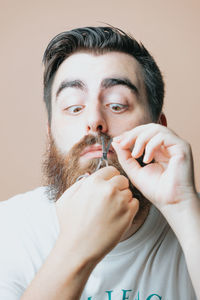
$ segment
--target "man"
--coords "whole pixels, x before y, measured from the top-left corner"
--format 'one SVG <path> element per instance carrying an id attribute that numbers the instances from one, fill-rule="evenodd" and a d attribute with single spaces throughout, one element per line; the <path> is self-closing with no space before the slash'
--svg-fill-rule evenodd
<path id="1" fill-rule="evenodd" d="M 43 299 L 78 299 L 85 300 L 116 299 L 147 300 L 152 299 L 187 300 L 200 299 L 200 283 L 199 279 L 200 259 L 200 206 L 195 186 L 190 146 L 167 127 L 166 119 L 162 111 L 164 92 L 164 85 L 161 73 L 153 58 L 143 46 L 119 29 L 108 27 L 87 27 L 61 33 L 50 42 L 44 54 L 44 97 L 48 114 L 48 129 L 49 143 L 44 164 L 47 185 L 1 203 L 0 214 L 2 244 L 0 252 L 1 267 L 0 276 L 0 299 Z"/>

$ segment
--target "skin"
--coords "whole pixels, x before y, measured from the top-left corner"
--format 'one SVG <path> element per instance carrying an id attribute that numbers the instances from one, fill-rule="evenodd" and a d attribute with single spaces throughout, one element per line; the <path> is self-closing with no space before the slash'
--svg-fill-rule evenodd
<path id="1" fill-rule="evenodd" d="M 72 147 L 76 143 L 85 135 L 91 133 L 97 133 L 99 126 L 102 126 L 102 132 L 114 137 L 139 125 L 150 122 L 150 116 L 147 107 L 146 96 L 140 69 L 140 67 L 136 60 L 129 55 L 115 52 L 97 56 L 85 53 L 77 53 L 72 55 L 64 61 L 58 70 L 52 88 L 52 116 L 51 131 L 57 146 L 63 154 L 67 153 Z M 115 86 L 104 90 L 100 88 L 102 80 L 110 77 L 127 77 L 138 88 L 139 94 L 138 96 L 132 92 L 126 87 L 121 85 Z M 56 93 L 61 82 L 67 79 L 71 80 L 80 79 L 85 83 L 86 89 L 83 91 L 77 88 L 67 88 L 62 91 L 56 99 Z M 79 109 L 79 113 L 75 114 L 66 109 L 73 105 L 81 105 L 84 107 Z M 124 105 L 128 105 L 128 109 L 123 109 L 118 106 L 114 109 L 111 103 L 118 103 Z"/>
<path id="2" fill-rule="evenodd" d="M 135 59 L 126 54 L 113 52 L 98 56 L 81 52 L 72 55 L 62 63 L 56 74 L 52 90 L 52 121 L 49 127 L 57 147 L 62 154 L 66 154 L 83 136 L 100 130 L 114 138 L 112 145 L 116 152 L 121 165 L 131 181 L 162 213 L 174 231 L 184 252 L 187 265 L 197 298 L 200 299 L 199 271 L 200 267 L 200 203 L 195 189 L 192 156 L 190 145 L 165 126 L 167 121 L 162 113 L 157 125 L 151 122 L 140 67 Z M 60 233 L 55 245 L 46 261 L 23 296 L 22 300 L 41 299 L 45 300 L 66 299 L 78 300 L 91 273 L 97 264 L 122 238 L 126 238 L 137 230 L 143 223 L 147 215 L 143 215 L 134 229 L 133 222 L 138 210 L 138 202 L 132 195 L 128 187 L 128 180 L 118 172 L 116 168 L 110 166 L 101 169 L 84 179 L 74 184 L 63 193 L 56 203 L 56 210 L 60 226 Z M 128 78 L 138 88 L 138 93 L 132 93 L 126 86 L 115 86 L 105 90 L 100 89 L 101 82 L 104 78 L 120 76 Z M 66 88 L 56 97 L 60 85 L 65 79 L 72 80 L 78 79 L 83 81 L 86 89 Z M 140 167 L 136 160 L 145 151 L 146 166 Z M 82 165 L 88 158 L 83 156 L 80 161 Z M 76 105 L 76 115 L 71 107 Z M 123 110 L 122 105 L 129 105 Z M 117 103 L 121 105 L 112 105 Z"/>
<path id="3" fill-rule="evenodd" d="M 168 221 L 178 238 L 189 263 L 189 271 L 198 296 L 200 292 L 196 272 L 196 267 L 191 267 L 188 251 L 188 239 L 199 248 L 199 232 L 200 206 L 194 182 L 194 175 L 191 149 L 189 144 L 180 138 L 171 130 L 161 125 L 166 125 L 166 120 L 163 113 L 157 124 L 152 124 L 148 108 L 144 85 L 139 64 L 132 56 L 122 53 L 112 52 L 102 55 L 96 56 L 86 53 L 77 53 L 65 60 L 57 72 L 53 88 L 53 113 L 51 130 L 60 151 L 64 153 L 85 134 L 96 132 L 100 126 L 103 132 L 115 138 L 112 144 L 117 154 L 119 161 L 132 183 L 158 208 Z M 132 93 L 126 86 L 116 86 L 101 91 L 100 84 L 105 77 L 125 76 L 138 88 L 138 94 Z M 56 101 L 56 91 L 60 83 L 67 78 L 80 79 L 85 83 L 86 87 L 84 91 L 72 88 L 64 90 Z M 134 229 L 134 224 L 126 230 L 122 238 L 127 238 L 137 230 L 143 223 L 148 214 L 144 214 Z M 63 110 L 70 105 L 82 105 L 77 115 L 72 114 Z M 125 110 L 120 108 L 120 113 L 112 110 L 109 103 L 129 104 Z M 145 152 L 144 162 L 149 164 L 141 168 L 135 159 L 141 156 Z M 182 228 L 183 220 L 187 226 L 187 234 L 183 234 Z M 77 99 L 68 104 L 67 98 L 72 97 Z M 155 163 L 151 163 L 154 158 Z"/>
<path id="4" fill-rule="evenodd" d="M 148 108 L 145 90 L 140 66 L 134 58 L 127 54 L 114 52 L 98 56 L 80 52 L 72 55 L 62 63 L 56 74 L 52 89 L 52 113 L 51 132 L 57 147 L 62 154 L 66 154 L 82 137 L 88 134 L 96 134 L 99 130 L 99 126 L 102 127 L 101 131 L 109 136 L 114 137 L 139 125 L 151 122 L 151 117 Z M 122 85 L 118 85 L 105 89 L 101 89 L 101 82 L 106 78 L 120 78 L 128 78 L 137 88 L 138 94 L 133 92 L 127 87 Z M 119 241 L 125 240 L 138 230 L 138 229 L 144 222 L 148 214 L 148 208 L 140 213 L 135 219 L 131 227 L 126 230 Z M 66 80 L 76 80 L 79 79 L 87 86 L 82 90 L 76 87 L 69 87 L 64 89 L 57 95 L 61 83 Z M 83 165 L 89 157 L 85 156 L 80 158 L 80 163 Z M 126 104 L 128 107 L 121 107 Z"/>
<path id="5" fill-rule="evenodd" d="M 114 138 L 113 146 L 117 152 L 118 158 L 125 171 L 130 179 L 135 185 L 161 212 L 165 217 L 168 222 L 175 233 L 182 247 L 195 292 L 198 300 L 200 297 L 199 272 L 200 262 L 199 256 L 200 246 L 200 203 L 194 182 L 194 175 L 192 153 L 190 145 L 179 137 L 171 130 L 158 124 L 150 124 L 142 125 L 122 134 L 121 136 Z M 144 162 L 148 164 L 144 167 L 140 167 L 135 158 L 144 153 L 145 150 Z M 155 161 L 152 163 L 152 158 Z"/>

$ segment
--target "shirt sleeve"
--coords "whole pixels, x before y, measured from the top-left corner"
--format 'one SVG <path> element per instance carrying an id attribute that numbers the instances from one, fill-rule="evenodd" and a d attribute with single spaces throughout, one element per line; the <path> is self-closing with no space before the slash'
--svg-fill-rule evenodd
<path id="1" fill-rule="evenodd" d="M 36 275 L 38 271 L 45 261 L 57 239 L 59 231 L 59 226 L 55 208 L 55 204 L 50 202 L 46 196 L 45 192 L 45 188 L 41 187 L 29 192 L 15 196 L 5 201 L 0 202 L 0 300 L 17 300 L 21 297 Z"/>
<path id="2" fill-rule="evenodd" d="M 5 300 L 16 300 L 20 298 L 24 292 L 24 282 L 23 277 L 21 272 L 23 265 L 23 261 L 18 244 L 19 233 L 14 215 L 15 211 L 15 206 L 11 209 L 7 203 L 8 200 L 0 203 L 0 299 Z"/>

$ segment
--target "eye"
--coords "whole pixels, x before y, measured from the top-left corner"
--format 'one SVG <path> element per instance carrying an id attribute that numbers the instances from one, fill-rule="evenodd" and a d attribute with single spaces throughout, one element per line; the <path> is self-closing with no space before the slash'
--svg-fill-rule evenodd
<path id="1" fill-rule="evenodd" d="M 65 111 L 69 112 L 71 114 L 75 114 L 75 115 L 81 112 L 84 107 L 85 106 L 79 105 L 75 105 L 71 106 L 65 109 Z"/>
<path id="2" fill-rule="evenodd" d="M 126 110 L 128 106 L 123 104 L 116 103 L 112 103 L 107 105 L 111 108 L 111 110 L 118 113 L 122 112 Z"/>

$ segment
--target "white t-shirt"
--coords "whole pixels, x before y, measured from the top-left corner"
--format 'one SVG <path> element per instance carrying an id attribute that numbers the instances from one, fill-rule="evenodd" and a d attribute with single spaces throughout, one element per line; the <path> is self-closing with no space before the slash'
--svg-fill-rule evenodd
<path id="1" fill-rule="evenodd" d="M 163 217 L 156 208 L 152 206 L 149 215 L 141 228 L 130 238 L 120 243 L 108 254 L 104 258 L 94 269 L 90 276 L 82 294 L 81 300 L 156 300 L 160 299 L 165 300 L 194 300 L 196 299 L 188 273 L 183 253 L 175 236 Z M 59 225 L 55 208 L 55 203 L 48 200 L 45 193 L 46 187 L 41 187 L 32 191 L 13 197 L 6 201 L 0 202 L 0 237 L 1 241 L 0 250 L 0 300 L 14 300 L 19 299 L 24 292 L 52 249 L 55 243 L 59 233 Z"/>

